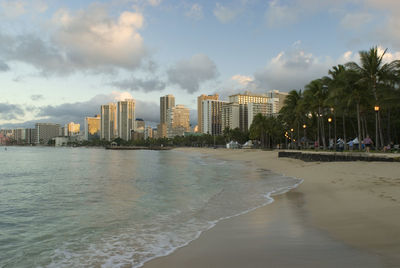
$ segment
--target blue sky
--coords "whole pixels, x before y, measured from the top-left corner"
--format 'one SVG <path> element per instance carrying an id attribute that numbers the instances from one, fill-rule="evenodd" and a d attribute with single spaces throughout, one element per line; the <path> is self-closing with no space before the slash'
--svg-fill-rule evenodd
<path id="1" fill-rule="evenodd" d="M 65 123 L 71 121 L 82 122 L 84 117 L 98 113 L 100 104 L 132 96 L 137 100 L 137 115 L 149 121 L 157 122 L 159 113 L 158 107 L 159 97 L 166 94 L 175 94 L 176 102 L 195 109 L 197 95 L 219 93 L 224 98 L 231 94 L 248 90 L 261 93 L 274 89 L 285 91 L 303 88 L 306 83 L 327 74 L 328 69 L 340 63 L 358 60 L 358 51 L 366 50 L 375 45 L 389 49 L 386 60 L 400 59 L 400 19 L 395 12 L 400 9 L 400 1 L 390 0 L 345 0 L 329 1 L 307 0 L 244 0 L 222 1 L 115 0 L 107 1 L 15 0 L 0 0 L 0 127 L 32 126 L 35 121 Z M 196 120 L 194 110 L 192 123 Z"/>

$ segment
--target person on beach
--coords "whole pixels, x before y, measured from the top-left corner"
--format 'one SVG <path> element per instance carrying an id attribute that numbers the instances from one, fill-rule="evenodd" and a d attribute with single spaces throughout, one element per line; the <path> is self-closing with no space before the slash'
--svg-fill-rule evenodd
<path id="1" fill-rule="evenodd" d="M 366 152 L 370 152 L 370 147 L 372 146 L 373 142 L 369 136 L 368 134 L 365 139 L 363 141 L 364 144 L 366 149 Z"/>

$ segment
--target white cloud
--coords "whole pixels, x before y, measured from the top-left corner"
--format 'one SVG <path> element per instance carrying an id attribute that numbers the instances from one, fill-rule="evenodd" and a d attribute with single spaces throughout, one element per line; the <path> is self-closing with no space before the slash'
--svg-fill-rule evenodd
<path id="1" fill-rule="evenodd" d="M 199 20 L 203 18 L 203 9 L 201 5 L 197 3 L 196 3 L 192 5 L 191 6 L 187 12 L 184 14 L 188 17 L 197 20 Z"/>
<path id="2" fill-rule="evenodd" d="M 231 7 L 225 6 L 219 3 L 216 3 L 216 7 L 214 8 L 213 13 L 218 20 L 222 23 L 227 23 L 233 20 L 240 12 L 240 10 L 236 9 Z"/>
<path id="3" fill-rule="evenodd" d="M 254 81 L 254 79 L 252 77 L 244 75 L 242 75 L 238 74 L 233 76 L 232 75 L 231 80 L 233 80 L 237 82 L 241 85 L 244 86 L 246 86 L 250 83 Z"/>
<path id="4" fill-rule="evenodd" d="M 217 68 L 214 62 L 207 56 L 203 54 L 196 54 L 192 58 L 179 61 L 173 66 L 167 70 L 168 79 L 171 84 L 177 84 L 183 89 L 190 93 L 193 93 L 199 90 L 200 84 L 206 81 L 211 80 L 216 78 L 218 74 Z"/>
<path id="5" fill-rule="evenodd" d="M 81 10 L 74 12 L 64 9 L 60 9 L 54 14 L 48 27 L 49 32 L 42 37 L 34 34 L 13 35 L 0 32 L 0 57 L 5 63 L 13 61 L 26 63 L 35 67 L 44 75 L 67 75 L 79 71 L 88 71 L 94 73 L 114 73 L 120 69 L 131 71 L 142 66 L 149 55 L 139 30 L 143 27 L 144 21 L 143 14 L 136 12 L 124 11 L 116 19 L 109 16 L 105 7 L 94 3 L 86 10 Z"/>
<path id="6" fill-rule="evenodd" d="M 80 11 L 72 13 L 66 10 L 59 10 L 53 17 L 53 22 L 58 26 L 53 36 L 52 40 L 65 54 L 68 61 L 75 66 L 79 68 L 86 69 L 101 67 L 118 67 L 128 69 L 133 69 L 138 67 L 147 53 L 143 43 L 143 39 L 138 30 L 142 28 L 144 20 L 142 14 L 128 11 L 122 12 L 116 21 L 110 18 L 107 14 L 105 9 L 97 6 L 92 6 L 86 11 Z"/>
<path id="7" fill-rule="evenodd" d="M 307 83 L 314 79 L 327 75 L 328 70 L 334 65 L 332 60 L 328 58 L 324 59 L 321 59 L 299 48 L 280 52 L 277 56 L 271 59 L 265 67 L 254 74 L 254 82 L 259 90 L 264 90 L 276 89 L 286 91 L 303 88 Z"/>

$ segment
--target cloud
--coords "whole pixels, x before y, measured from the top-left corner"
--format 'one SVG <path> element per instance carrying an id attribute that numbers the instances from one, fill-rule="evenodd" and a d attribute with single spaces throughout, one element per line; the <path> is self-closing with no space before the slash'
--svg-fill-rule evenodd
<path id="1" fill-rule="evenodd" d="M 0 13 L 2 15 L 9 18 L 15 18 L 30 12 L 36 12 L 41 13 L 45 12 L 48 8 L 47 4 L 44 1 L 40 0 L 33 0 L 29 1 L 21 0 L 2 0 L 4 1 L 0 1 L 1 12 Z"/>
<path id="2" fill-rule="evenodd" d="M 0 72 L 5 72 L 10 70 L 10 67 L 4 62 L 0 61 Z"/>
<path id="3" fill-rule="evenodd" d="M 216 5 L 213 11 L 213 13 L 218 20 L 222 23 L 227 23 L 233 20 L 240 12 L 240 11 L 241 10 L 226 6 L 225 6 L 219 3 L 216 3 Z"/>
<path id="4" fill-rule="evenodd" d="M 40 94 L 33 94 L 35 95 L 32 95 L 31 94 L 30 99 L 34 101 L 43 100 L 44 98 L 44 96 Z"/>
<path id="5" fill-rule="evenodd" d="M 277 89 L 283 91 L 288 91 L 294 89 L 299 89 L 303 87 L 312 80 L 327 75 L 329 68 L 337 63 L 328 58 L 321 59 L 299 48 L 292 48 L 287 51 L 283 51 L 269 61 L 267 65 L 262 69 L 254 73 L 254 82 L 256 85 L 257 89 L 265 91 L 268 90 Z"/>
<path id="6" fill-rule="evenodd" d="M 122 12 L 116 21 L 110 18 L 107 14 L 106 10 L 99 6 L 93 5 L 86 11 L 79 11 L 72 13 L 67 10 L 59 10 L 53 17 L 53 21 L 58 27 L 51 40 L 64 52 L 69 63 L 76 67 L 83 69 L 88 69 L 100 67 L 117 67 L 131 70 L 140 66 L 142 59 L 148 54 L 143 43 L 143 38 L 137 31 L 142 28 L 144 21 L 142 14 L 128 11 Z"/>
<path id="7" fill-rule="evenodd" d="M 74 12 L 64 9 L 60 9 L 53 15 L 51 28 L 48 39 L 33 34 L 11 35 L 0 32 L 0 55 L 6 62 L 11 61 L 26 63 L 35 67 L 44 75 L 68 75 L 80 71 L 87 71 L 95 73 L 111 73 L 121 69 L 131 71 L 140 67 L 144 59 L 149 55 L 139 31 L 143 27 L 144 19 L 141 13 L 128 11 L 122 12 L 115 20 L 109 16 L 104 6 L 93 4 L 86 10 L 81 10 Z"/>
<path id="8" fill-rule="evenodd" d="M 115 81 L 111 83 L 111 85 L 121 90 L 141 91 L 146 92 L 157 91 L 161 91 L 166 88 L 166 84 L 165 82 L 160 80 L 156 77 L 152 78 L 146 79 L 133 78 L 120 81 Z"/>
<path id="9" fill-rule="evenodd" d="M 192 5 L 191 6 L 187 12 L 184 14 L 188 17 L 197 20 L 199 20 L 203 18 L 203 10 L 201 5 L 197 3 L 196 3 Z"/>
<path id="10" fill-rule="evenodd" d="M 116 102 L 120 100 L 124 100 L 132 97 L 131 93 L 115 91 L 109 94 L 100 94 L 95 96 L 90 100 L 81 102 L 65 103 L 58 105 L 50 105 L 39 107 L 39 111 L 37 115 L 39 117 L 45 118 L 49 122 L 64 124 L 72 121 L 83 124 L 85 116 L 92 116 L 96 114 L 100 114 L 100 106 L 112 102 Z M 159 105 L 156 103 L 136 100 L 136 117 L 142 118 L 146 121 L 159 122 Z"/>
<path id="11" fill-rule="evenodd" d="M 255 80 L 252 77 L 238 74 L 233 76 L 232 75 L 231 79 L 237 82 L 241 85 L 243 86 L 247 86 L 248 84 L 253 82 Z"/>
<path id="12" fill-rule="evenodd" d="M 10 120 L 17 119 L 20 117 L 22 117 L 26 114 L 25 113 L 23 109 L 20 105 L 5 103 L 0 103 L 0 119 L 6 120 Z"/>
<path id="13" fill-rule="evenodd" d="M 216 78 L 218 74 L 217 68 L 214 62 L 207 56 L 203 54 L 196 54 L 192 58 L 179 61 L 173 66 L 167 70 L 168 79 L 171 84 L 177 84 L 183 89 L 190 93 L 193 93 L 199 90 L 200 84 L 206 81 L 211 80 Z"/>

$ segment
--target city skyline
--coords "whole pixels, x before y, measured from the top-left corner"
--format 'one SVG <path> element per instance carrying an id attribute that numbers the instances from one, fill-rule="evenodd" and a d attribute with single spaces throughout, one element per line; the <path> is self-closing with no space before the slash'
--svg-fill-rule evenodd
<path id="1" fill-rule="evenodd" d="M 331 66 L 351 60 L 358 60 L 358 51 L 377 45 L 382 49 L 389 48 L 386 59 L 392 60 L 400 56 L 400 46 L 398 30 L 395 26 L 398 20 L 394 13 L 400 6 L 397 1 L 337 1 L 333 3 L 321 3 L 317 1 L 266 1 L 248 0 L 212 2 L 150 0 L 100 1 L 48 1 L 0 0 L 0 20 L 3 26 L 0 30 L 0 82 L 2 97 L 0 103 L 0 128 L 32 126 L 36 122 L 53 122 L 62 124 L 72 121 L 83 124 L 83 118 L 99 113 L 99 105 L 129 98 L 136 98 L 137 117 L 156 123 L 159 115 L 158 97 L 172 93 L 177 99 L 177 103 L 182 103 L 191 109 L 191 118 L 196 119 L 196 98 L 203 93 L 209 95 L 217 93 L 224 99 L 229 95 L 247 90 L 262 93 L 275 89 L 286 92 L 292 89 L 302 89 L 308 81 L 326 74 Z"/>

